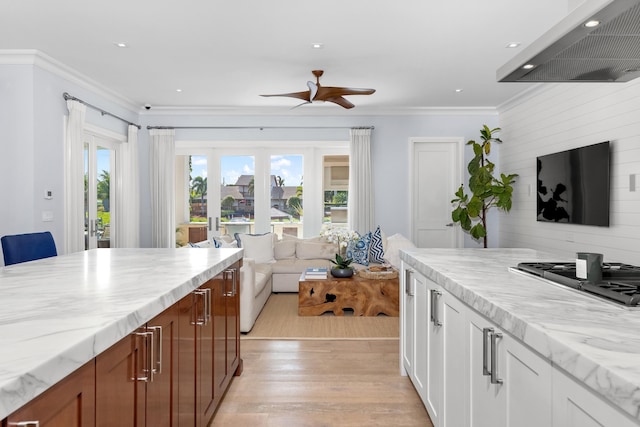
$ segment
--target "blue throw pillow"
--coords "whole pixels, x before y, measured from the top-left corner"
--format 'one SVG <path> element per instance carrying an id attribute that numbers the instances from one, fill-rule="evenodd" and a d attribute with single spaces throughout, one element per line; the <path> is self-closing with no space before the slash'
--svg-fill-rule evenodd
<path id="1" fill-rule="evenodd" d="M 379 225 L 371 236 L 370 248 L 369 255 L 369 261 L 377 263 L 384 263 L 384 252 L 382 236 L 381 231 Z"/>
<path id="2" fill-rule="evenodd" d="M 371 238 L 371 232 L 368 233 L 356 240 L 349 242 L 347 248 L 346 254 L 347 258 L 352 258 L 354 262 L 362 265 L 369 266 L 369 249 Z"/>

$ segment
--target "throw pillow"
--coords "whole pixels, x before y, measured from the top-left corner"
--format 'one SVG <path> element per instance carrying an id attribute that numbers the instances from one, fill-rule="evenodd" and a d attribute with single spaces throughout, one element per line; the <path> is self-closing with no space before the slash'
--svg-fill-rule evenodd
<path id="1" fill-rule="evenodd" d="M 274 246 L 274 257 L 276 260 L 287 259 L 294 259 L 296 255 L 296 240 L 281 240 L 276 242 Z"/>
<path id="2" fill-rule="evenodd" d="M 274 243 L 273 233 L 257 234 L 252 234 L 236 233 L 235 236 L 239 247 L 244 249 L 244 257 L 254 259 L 256 263 L 271 263 L 275 262 L 274 255 Z"/>
<path id="3" fill-rule="evenodd" d="M 231 242 L 228 242 L 225 240 L 219 237 L 213 237 L 212 240 L 215 248 L 236 248 L 238 247 L 236 239 Z"/>
<path id="4" fill-rule="evenodd" d="M 347 258 L 352 258 L 354 262 L 362 265 L 369 266 L 369 249 L 371 238 L 371 231 L 362 236 L 356 240 L 348 242 L 346 254 Z"/>
<path id="5" fill-rule="evenodd" d="M 369 261 L 377 263 L 384 263 L 384 249 L 382 235 L 380 227 L 378 226 L 371 236 L 370 248 L 369 255 Z"/>

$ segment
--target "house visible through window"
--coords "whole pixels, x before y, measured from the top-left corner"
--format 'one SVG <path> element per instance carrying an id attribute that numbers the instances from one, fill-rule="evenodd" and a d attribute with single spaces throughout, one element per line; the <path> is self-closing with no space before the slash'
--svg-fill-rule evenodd
<path id="1" fill-rule="evenodd" d="M 347 226 L 349 175 L 349 155 L 329 155 L 323 157 L 323 183 L 324 205 L 324 217 L 323 222 L 328 223 Z"/>

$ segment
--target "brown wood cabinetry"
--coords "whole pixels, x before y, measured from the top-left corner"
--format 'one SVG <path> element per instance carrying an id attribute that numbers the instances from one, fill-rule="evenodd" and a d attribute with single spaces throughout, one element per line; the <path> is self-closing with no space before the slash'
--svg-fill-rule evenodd
<path id="1" fill-rule="evenodd" d="M 96 426 L 175 427 L 177 423 L 175 405 L 177 401 L 173 384 L 176 378 L 176 370 L 177 306 L 168 309 L 141 327 L 128 337 L 111 347 L 96 358 Z"/>
<path id="2" fill-rule="evenodd" d="M 95 400 L 94 383 L 94 363 L 91 361 L 32 401 L 27 405 L 15 412 L 4 421 L 3 426 L 24 426 L 29 427 L 33 426 L 46 427 L 91 427 L 95 425 L 94 404 Z"/>
<path id="3" fill-rule="evenodd" d="M 2 421 L 1 426 L 81 427 L 207 427 L 233 375 L 241 372 L 239 340 L 239 262 L 223 272 L 99 355 L 93 360 Z"/>
<path id="4" fill-rule="evenodd" d="M 199 427 L 208 425 L 234 373 L 239 371 L 240 362 L 239 353 L 239 296 L 237 291 L 239 287 L 239 268 L 237 263 L 233 268 L 229 269 L 210 280 L 180 302 L 179 335 L 179 373 L 180 379 L 178 396 L 179 418 L 180 426 L 186 425 Z"/>

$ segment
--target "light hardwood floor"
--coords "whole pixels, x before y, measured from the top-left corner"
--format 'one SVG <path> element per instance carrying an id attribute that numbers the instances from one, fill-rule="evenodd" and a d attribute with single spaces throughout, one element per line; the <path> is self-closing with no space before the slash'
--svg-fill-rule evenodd
<path id="1" fill-rule="evenodd" d="M 319 426 L 432 426 L 426 411 L 409 379 L 399 375 L 399 342 L 395 339 L 371 340 L 254 340 L 241 340 L 241 352 L 244 363 L 244 371 L 241 376 L 235 377 L 212 422 L 212 426 L 254 427 L 263 426 L 275 427 L 288 426 L 302 427 Z"/>

